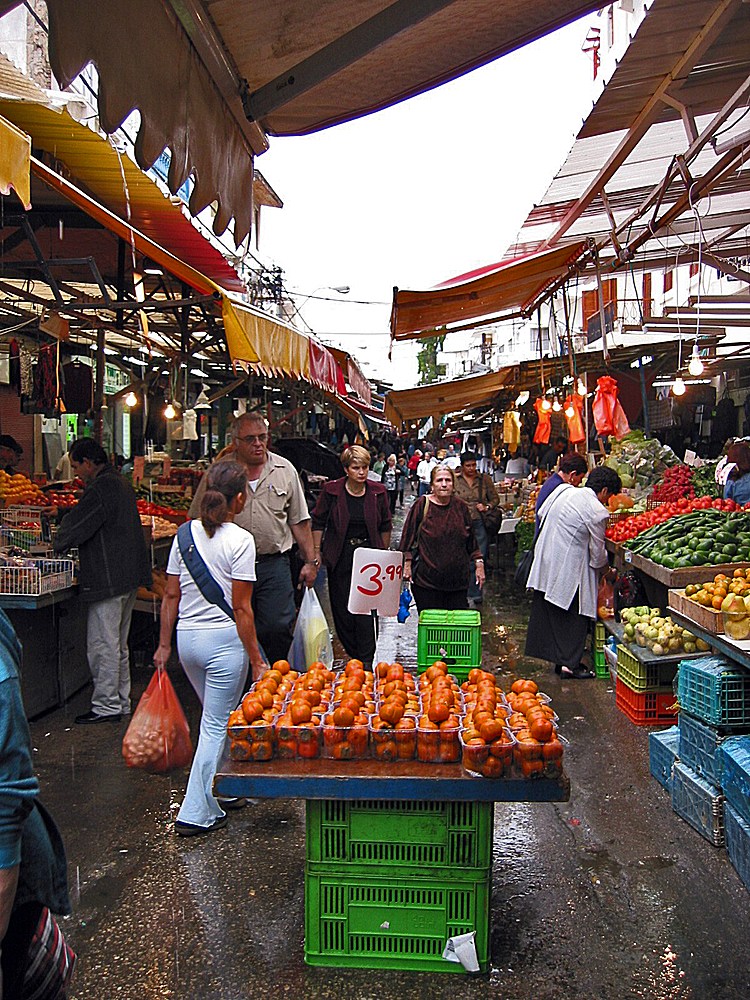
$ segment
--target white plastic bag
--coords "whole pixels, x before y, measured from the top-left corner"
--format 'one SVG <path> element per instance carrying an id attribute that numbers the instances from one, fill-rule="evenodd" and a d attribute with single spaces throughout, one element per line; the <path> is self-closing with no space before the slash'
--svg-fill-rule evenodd
<path id="1" fill-rule="evenodd" d="M 330 630 L 321 605 L 313 588 L 306 588 L 296 622 L 292 641 L 287 658 L 293 670 L 304 672 L 314 661 L 322 662 L 329 670 L 333 666 L 333 653 Z"/>

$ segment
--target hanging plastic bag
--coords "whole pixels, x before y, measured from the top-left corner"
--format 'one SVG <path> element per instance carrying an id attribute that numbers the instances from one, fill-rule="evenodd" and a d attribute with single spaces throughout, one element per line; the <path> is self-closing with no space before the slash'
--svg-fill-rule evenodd
<path id="1" fill-rule="evenodd" d="M 606 619 L 614 616 L 614 586 L 606 577 L 602 577 L 599 584 L 597 599 L 597 611 L 599 619 Z"/>
<path id="2" fill-rule="evenodd" d="M 592 412 L 597 434 L 601 436 L 609 436 L 614 434 L 613 411 L 617 396 L 617 382 L 609 376 L 603 376 L 597 380 L 597 386 L 592 406 Z"/>
<path id="3" fill-rule="evenodd" d="M 538 417 L 538 423 L 534 434 L 533 443 L 538 444 L 548 444 L 550 439 L 551 431 L 551 408 L 545 409 L 543 405 L 544 400 L 540 397 L 534 402 L 534 408 Z"/>
<path id="4" fill-rule="evenodd" d="M 122 753 L 128 767 L 141 768 L 153 773 L 162 773 L 174 768 L 183 767 L 190 763 L 193 753 L 188 722 L 166 671 L 157 668 L 139 702 L 123 740 Z"/>
<path id="5" fill-rule="evenodd" d="M 582 416 L 582 403 L 580 398 L 577 394 L 568 396 L 565 401 L 564 412 L 568 428 L 568 437 L 569 443 L 575 445 L 585 441 L 585 433 L 584 424 Z"/>
<path id="6" fill-rule="evenodd" d="M 399 623 L 404 623 L 410 615 L 410 606 L 412 602 L 412 595 L 408 585 L 405 584 L 401 590 L 399 606 L 397 614 L 397 619 Z"/>
<path id="7" fill-rule="evenodd" d="M 624 436 L 630 432 L 628 420 L 622 407 L 618 400 L 616 400 L 613 412 L 613 433 L 617 440 L 621 440 Z"/>
<path id="8" fill-rule="evenodd" d="M 333 666 L 333 651 L 329 626 L 317 596 L 313 588 L 309 588 L 305 591 L 298 615 L 287 659 L 294 671 L 305 672 L 312 662 L 322 662 L 329 670 Z"/>

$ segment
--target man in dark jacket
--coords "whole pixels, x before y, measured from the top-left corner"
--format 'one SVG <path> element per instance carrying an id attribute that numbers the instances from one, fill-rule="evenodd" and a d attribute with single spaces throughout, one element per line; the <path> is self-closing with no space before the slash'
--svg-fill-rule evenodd
<path id="1" fill-rule="evenodd" d="M 87 622 L 87 654 L 94 685 L 90 711 L 76 717 L 76 723 L 120 722 L 121 716 L 130 714 L 130 681 L 128 636 L 137 587 L 151 583 L 150 562 L 132 486 L 108 463 L 104 449 L 90 438 L 75 441 L 69 451 L 72 470 L 87 486 L 78 505 L 63 518 L 54 541 L 55 550 L 61 552 L 73 547 L 79 548 L 81 597 L 89 603 Z"/>

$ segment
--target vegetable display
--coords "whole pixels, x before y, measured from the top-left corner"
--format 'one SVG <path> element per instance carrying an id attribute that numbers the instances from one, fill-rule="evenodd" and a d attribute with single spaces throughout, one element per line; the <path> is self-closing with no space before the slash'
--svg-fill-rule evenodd
<path id="1" fill-rule="evenodd" d="M 712 581 L 694 585 L 690 585 L 685 588 L 685 596 L 700 605 L 723 613 L 723 628 L 732 639 L 743 640 L 750 637 L 750 569 L 741 569 L 737 568 L 731 578 L 725 574 L 717 574 Z"/>
<path id="2" fill-rule="evenodd" d="M 676 624 L 669 615 L 665 615 L 657 608 L 650 608 L 646 606 L 622 609 L 621 616 L 624 626 L 624 638 L 626 642 L 643 648 L 647 648 L 656 656 L 675 656 L 683 652 L 688 654 L 698 651 L 707 651 L 710 647 L 687 630 Z"/>
<path id="3" fill-rule="evenodd" d="M 680 461 L 670 447 L 664 446 L 655 438 L 646 438 L 641 430 L 628 432 L 619 442 L 614 442 L 604 464 L 618 473 L 624 489 L 635 489 L 637 498 L 644 495 L 661 479 L 667 468 L 676 464 Z"/>
<path id="4" fill-rule="evenodd" d="M 711 499 L 706 497 L 691 500 L 683 499 L 670 503 L 666 503 L 653 510 L 629 517 L 608 528 L 606 532 L 606 537 L 617 543 L 627 542 L 640 536 L 648 530 L 673 518 L 694 512 L 713 510 L 721 512 L 736 512 L 743 509 L 732 500 Z M 632 544 L 628 548 L 635 549 Z"/>
<path id="5" fill-rule="evenodd" d="M 730 501 L 712 501 L 721 507 L 700 508 L 674 517 L 645 531 L 628 546 L 631 550 L 669 569 L 707 565 L 720 565 L 728 563 L 750 562 L 750 513 L 743 511 L 725 512 Z"/>

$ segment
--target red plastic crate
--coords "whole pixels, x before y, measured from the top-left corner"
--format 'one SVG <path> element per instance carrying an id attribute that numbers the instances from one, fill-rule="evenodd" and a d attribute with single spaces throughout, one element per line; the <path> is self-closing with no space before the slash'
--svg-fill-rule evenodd
<path id="1" fill-rule="evenodd" d="M 634 724 L 642 726 L 670 726 L 676 721 L 678 710 L 676 704 L 676 698 L 671 688 L 666 688 L 661 690 L 642 692 L 636 692 L 629 688 L 618 676 L 615 685 L 616 705 Z"/>

